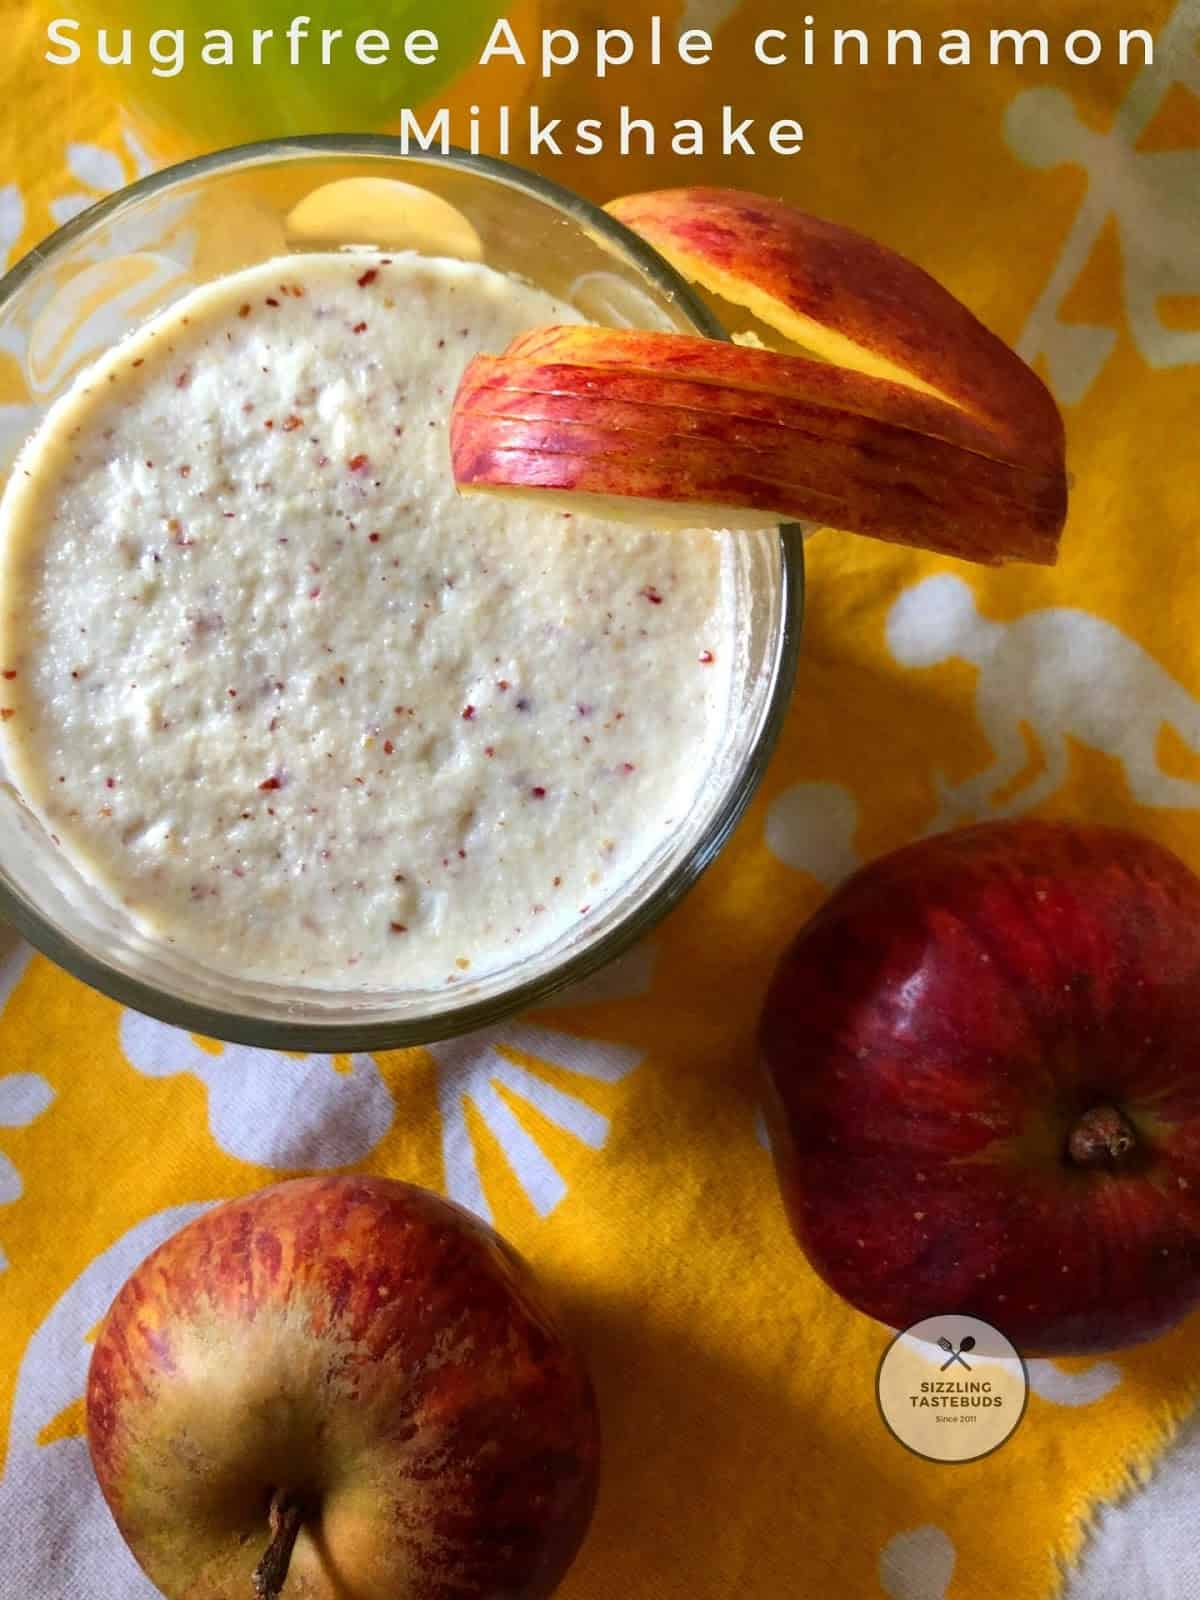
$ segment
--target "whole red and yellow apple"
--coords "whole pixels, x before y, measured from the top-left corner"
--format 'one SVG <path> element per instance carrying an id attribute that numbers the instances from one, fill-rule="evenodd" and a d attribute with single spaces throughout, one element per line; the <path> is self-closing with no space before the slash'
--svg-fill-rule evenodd
<path id="1" fill-rule="evenodd" d="M 991 1321 L 1027 1354 L 1090 1353 L 1141 1341 L 1167 1329 L 1200 1301 L 1200 881 L 1169 851 L 1143 837 L 1098 826 L 1023 821 L 987 824 L 909 846 L 861 870 L 825 904 L 786 953 L 772 981 L 761 1026 L 774 1154 L 787 1211 L 798 1240 L 818 1273 L 855 1307 L 896 1328 L 951 1311 Z"/>
<path id="2" fill-rule="evenodd" d="M 529 1269 L 495 1234 L 454 1205 L 414 1186 L 372 1177 L 332 1177 L 285 1182 L 206 1212 L 157 1249 L 123 1286 L 100 1329 L 86 1390 L 88 1437 L 97 1477 L 118 1526 L 145 1572 L 170 1600 L 244 1600 L 281 1594 L 318 1600 L 545 1600 L 560 1582 L 586 1531 L 594 1499 L 599 1447 L 593 1396 L 585 1369 L 544 1307 Z"/>

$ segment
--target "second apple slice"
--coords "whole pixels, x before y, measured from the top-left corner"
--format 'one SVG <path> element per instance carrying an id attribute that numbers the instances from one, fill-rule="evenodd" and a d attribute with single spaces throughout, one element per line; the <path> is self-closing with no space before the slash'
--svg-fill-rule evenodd
<path id="1" fill-rule="evenodd" d="M 972 458 L 946 445 L 915 459 L 904 436 L 874 424 L 864 438 L 859 419 L 831 415 L 823 432 L 819 416 L 802 428 L 669 403 L 648 404 L 562 390 L 552 393 L 491 385 L 471 390 L 469 377 L 452 425 L 451 443 L 455 474 L 477 492 L 569 491 L 620 497 L 619 514 L 682 527 L 699 526 L 698 505 L 723 508 L 717 526 L 748 526 L 750 511 L 769 521 L 792 520 L 855 528 L 874 536 L 969 557 L 978 538 L 1001 539 L 1013 522 L 1042 526 L 1046 552 L 1051 551 L 1057 508 L 1053 487 L 1028 485 L 1003 464 Z M 946 505 L 948 485 L 954 488 L 952 509 Z"/>
<path id="2" fill-rule="evenodd" d="M 475 359 L 463 377 L 452 420 L 451 443 L 455 479 L 467 491 L 589 493 L 617 499 L 606 513 L 673 526 L 749 526 L 748 514 L 840 527 L 965 558 L 1009 547 L 1018 532 L 1024 559 L 1052 560 L 1062 509 L 1061 486 L 1053 474 L 1032 471 L 973 452 L 944 440 L 838 406 L 709 381 L 698 382 L 646 370 L 641 347 L 631 344 L 632 369 L 614 363 L 589 368 L 525 355 Z M 685 366 L 689 348 L 739 354 L 727 346 L 663 335 L 672 360 Z M 617 350 L 613 335 L 603 345 L 610 358 Z"/>

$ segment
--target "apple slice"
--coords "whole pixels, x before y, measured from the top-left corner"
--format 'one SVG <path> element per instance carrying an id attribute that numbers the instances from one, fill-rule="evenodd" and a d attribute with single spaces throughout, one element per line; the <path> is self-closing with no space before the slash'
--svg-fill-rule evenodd
<path id="1" fill-rule="evenodd" d="M 902 459 L 882 464 L 869 445 L 823 440 L 815 450 L 810 437 L 796 430 L 751 427 L 752 445 L 744 432 L 717 430 L 702 413 L 683 413 L 696 420 L 700 434 L 667 430 L 661 408 L 585 403 L 574 409 L 570 398 L 490 390 L 496 410 L 462 409 L 454 420 L 452 444 L 456 471 L 479 488 L 559 490 L 636 499 L 643 514 L 652 509 L 655 523 L 686 527 L 701 526 L 696 503 L 725 510 L 713 526 L 748 526 L 748 509 L 780 518 L 845 526 L 851 519 L 860 532 L 969 557 L 974 539 L 1002 539 L 1014 520 L 1033 530 L 1042 525 L 1042 549 L 1052 554 L 1055 512 L 1017 495 L 1003 478 L 989 483 L 982 473 L 969 474 L 956 485 L 954 514 L 946 515 L 944 483 L 935 469 L 910 470 Z M 973 458 L 999 475 L 1007 469 Z M 971 522 L 970 540 L 961 533 L 964 520 Z"/>
<path id="2" fill-rule="evenodd" d="M 1021 460 L 1039 459 L 1051 468 L 1062 463 L 1063 423 L 1052 396 L 1032 370 L 932 276 L 902 255 L 849 228 L 807 214 L 782 201 L 728 188 L 686 188 L 634 195 L 609 203 L 608 212 L 656 247 L 682 275 L 721 298 L 744 307 L 789 340 L 834 365 L 923 392 L 983 422 Z"/>
<path id="3" fill-rule="evenodd" d="M 1061 417 L 1038 377 L 922 270 L 854 233 L 735 191 L 701 190 L 640 197 L 611 207 L 706 286 L 742 302 L 822 357 L 674 334 L 571 325 L 538 329 L 516 339 L 501 357 L 473 361 L 456 397 L 451 437 L 454 474 L 461 489 L 481 492 L 603 495 L 623 517 L 692 527 L 719 515 L 719 525 L 745 525 L 745 512 L 818 522 L 984 562 L 1055 561 L 1067 500 Z M 762 229 L 763 250 L 753 248 L 753 228 Z"/>
<path id="4" fill-rule="evenodd" d="M 480 357 L 470 366 L 461 383 L 460 408 L 465 413 L 562 424 L 564 428 L 587 425 L 623 432 L 625 453 L 632 454 L 672 438 L 752 451 L 762 468 L 783 481 L 825 485 L 832 493 L 843 489 L 846 474 L 861 476 L 876 468 L 891 468 L 895 483 L 913 483 L 933 501 L 950 480 L 965 480 L 965 489 L 992 494 L 1025 508 L 1029 515 L 1042 510 L 1051 525 L 1059 513 L 1058 485 L 1053 476 L 973 454 L 933 438 L 915 455 L 909 431 L 848 412 L 759 395 L 619 373 L 611 384 L 598 384 L 589 370 Z"/>
<path id="5" fill-rule="evenodd" d="M 911 454 L 913 436 L 960 447 L 958 454 L 996 460 L 1048 482 L 1062 482 L 1061 469 L 1011 459 L 985 427 L 960 412 L 889 381 L 873 379 L 806 358 L 669 333 L 641 333 L 574 325 L 539 328 L 514 340 L 501 358 L 478 358 L 463 376 L 462 401 L 481 386 L 524 387 L 552 392 L 563 383 L 573 392 L 585 389 L 601 400 L 622 398 L 768 421 L 787 420 L 791 426 L 818 425 L 823 434 L 836 422 L 865 436 L 904 435 Z"/>
<path id="6" fill-rule="evenodd" d="M 745 512 L 819 523 L 967 558 L 996 560 L 1001 552 L 1052 562 L 1065 505 L 1061 476 L 997 459 L 948 439 L 867 414 L 886 409 L 871 392 L 862 411 L 849 408 L 848 390 L 880 384 L 809 361 L 673 335 L 644 335 L 573 327 L 539 332 L 517 342 L 514 355 L 475 358 L 463 376 L 452 419 L 451 450 L 457 482 L 478 492 L 553 490 L 617 497 L 605 512 L 652 518 L 657 526 L 749 526 Z M 894 411 L 931 428 L 944 417 L 925 417 L 927 399 L 901 390 Z M 814 372 L 835 379 L 825 404 L 812 400 Z M 716 381 L 725 357 L 734 376 L 751 387 L 723 386 Z M 566 349 L 592 365 L 555 360 Z"/>

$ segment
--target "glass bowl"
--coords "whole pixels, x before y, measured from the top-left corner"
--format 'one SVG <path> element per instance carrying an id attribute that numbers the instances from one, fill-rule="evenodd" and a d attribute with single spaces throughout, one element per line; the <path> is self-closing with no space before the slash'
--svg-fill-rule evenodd
<path id="1" fill-rule="evenodd" d="M 322 184 L 346 177 L 396 177 L 443 196 L 471 220 L 483 241 L 485 262 L 573 302 L 591 322 L 673 329 L 726 338 L 715 316 L 659 255 L 600 209 L 544 179 L 500 161 L 458 153 L 405 154 L 398 139 L 326 135 L 253 144 L 200 157 L 143 179 L 82 213 L 27 255 L 0 283 L 0 345 L 19 375 L 0 396 L 0 468 L 6 474 L 20 443 L 83 365 L 200 282 L 288 251 L 284 220 L 298 201 Z M 4 773 L 0 773 L 0 912 L 41 951 L 75 976 L 129 1006 L 193 1032 L 255 1046 L 312 1051 L 378 1050 L 429 1042 L 493 1023 L 590 974 L 652 928 L 682 897 L 724 845 L 763 773 L 790 699 L 799 642 L 804 587 L 801 530 L 785 528 L 737 536 L 735 558 L 740 649 L 727 728 L 709 781 L 678 828 L 589 918 L 534 955 L 450 988 L 427 990 L 331 988 L 247 980 L 205 965 L 178 946 L 154 940 L 69 861 Z"/>

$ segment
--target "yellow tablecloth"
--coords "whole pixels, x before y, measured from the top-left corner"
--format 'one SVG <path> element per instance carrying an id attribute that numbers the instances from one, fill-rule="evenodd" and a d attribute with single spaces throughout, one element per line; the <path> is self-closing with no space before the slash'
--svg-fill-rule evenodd
<path id="1" fill-rule="evenodd" d="M 820 1286 L 789 1242 L 758 1127 L 753 1027 L 771 964 L 787 937 L 846 869 L 939 823 L 1027 812 L 1128 822 L 1200 861 L 1200 680 L 1194 431 L 1200 410 L 1200 12 L 1195 0 L 1145 0 L 1136 19 L 1160 36 L 1156 66 L 1012 68 L 738 70 L 759 27 L 795 24 L 802 9 L 771 0 L 691 0 L 686 19 L 719 30 L 721 78 L 671 66 L 615 86 L 568 74 L 538 97 L 577 116 L 639 97 L 664 122 L 725 98 L 764 118 L 797 115 L 811 132 L 798 159 L 550 159 L 548 173 L 596 197 L 698 179 L 785 193 L 808 208 L 857 225 L 922 261 L 1048 375 L 1066 412 L 1076 491 L 1060 566 L 984 572 L 831 533 L 809 543 L 809 613 L 800 681 L 782 745 L 751 811 L 714 870 L 650 943 L 564 1003 L 506 1027 L 426 1050 L 347 1058 L 286 1058 L 191 1037 L 122 1010 L 17 945 L 0 974 L 0 1594 L 18 1600 L 150 1595 L 108 1525 L 87 1467 L 79 1404 L 90 1334 L 120 1280 L 152 1245 L 202 1205 L 290 1174 L 339 1167 L 402 1176 L 445 1190 L 494 1219 L 558 1289 L 593 1362 L 605 1421 L 607 1462 L 595 1529 L 563 1593 L 570 1600 L 772 1600 L 885 1594 L 896 1600 L 1044 1600 L 1077 1552 L 1094 1505 L 1137 1481 L 1200 1392 L 1200 1323 L 1107 1361 L 1031 1363 L 1033 1396 L 1022 1428 L 996 1456 L 952 1469 L 914 1460 L 886 1433 L 874 1409 L 874 1371 L 888 1336 Z M 0 255 L 12 260 L 87 200 L 134 177 L 153 160 L 117 105 L 122 73 L 49 70 L 26 0 L 0 0 Z M 1006 21 L 997 7 L 912 0 L 902 21 L 926 29 Z M 1105 26 L 1082 0 L 1029 0 L 1021 22 L 1051 30 Z M 851 21 L 880 30 L 897 21 L 885 0 L 861 0 Z M 17 403 L 21 350 L 7 350 L 2 398 Z M 562 2 L 561 19 L 595 26 L 602 7 Z M 684 19 L 680 0 L 665 0 L 669 28 Z"/>

